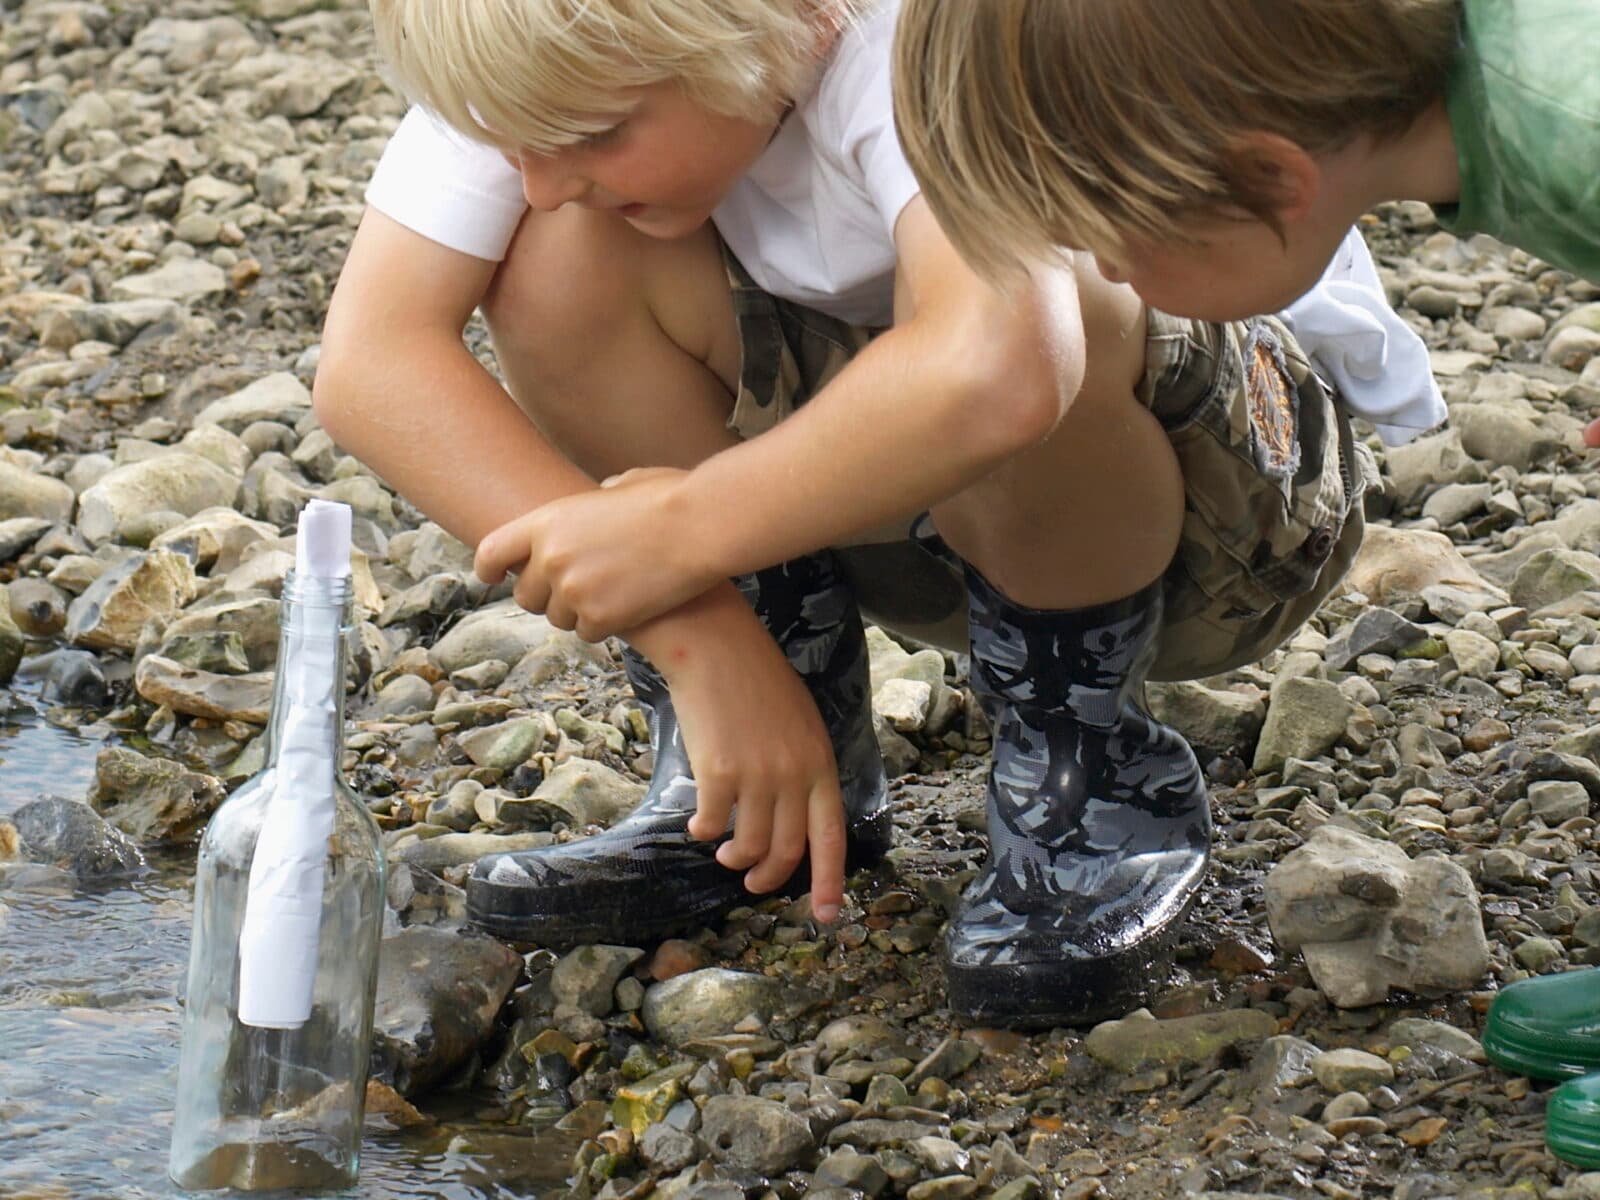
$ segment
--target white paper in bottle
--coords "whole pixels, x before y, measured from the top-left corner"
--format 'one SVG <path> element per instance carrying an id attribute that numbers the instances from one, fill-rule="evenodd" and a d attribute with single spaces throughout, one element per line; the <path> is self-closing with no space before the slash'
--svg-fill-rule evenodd
<path id="1" fill-rule="evenodd" d="M 250 1027 L 296 1029 L 310 1016 L 316 971 L 324 876 L 335 809 L 337 699 L 333 689 L 339 684 L 341 611 L 331 606 L 303 607 L 278 669 L 285 672 L 283 697 L 286 702 L 266 816 L 253 859 L 240 944 L 239 1020 Z M 340 503 L 312 499 L 301 514 L 297 534 L 296 580 L 339 579 L 350 574 L 351 509 Z"/>

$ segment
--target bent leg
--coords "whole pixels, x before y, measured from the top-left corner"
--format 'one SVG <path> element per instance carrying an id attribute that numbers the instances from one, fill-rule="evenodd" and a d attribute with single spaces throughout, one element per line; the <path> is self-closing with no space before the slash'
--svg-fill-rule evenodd
<path id="1" fill-rule="evenodd" d="M 724 427 L 736 393 L 740 359 L 739 336 L 716 235 L 709 225 L 687 238 L 670 241 L 646 237 L 613 213 L 569 208 L 550 213 L 530 212 L 522 224 L 482 306 L 502 373 L 510 394 L 555 447 L 597 480 L 636 466 L 691 467 L 737 440 Z"/>
<path id="2" fill-rule="evenodd" d="M 596 478 L 646 464 L 689 468 L 738 440 L 726 425 L 739 390 L 743 353 L 727 275 L 711 229 L 675 242 L 652 241 L 606 213 L 557 211 L 525 221 L 485 307 L 508 389 L 553 445 Z M 555 946 L 657 937 L 699 927 L 749 898 L 744 871 L 727 868 L 716 856 L 718 843 L 697 840 L 688 831 L 700 797 L 667 683 L 645 660 L 628 649 L 623 660 L 636 695 L 651 710 L 652 775 L 647 793 L 629 817 L 590 838 L 480 859 L 466 888 L 472 921 L 504 937 Z M 862 865 L 882 855 L 891 841 L 884 774 L 872 726 L 866 637 L 849 587 L 825 552 L 778 564 L 735 581 L 810 691 L 830 738 L 844 802 L 848 861 Z M 799 891 L 808 878 L 804 865 L 782 886 Z"/>
<path id="3" fill-rule="evenodd" d="M 1127 596 L 1161 576 L 1175 555 L 1183 519 L 1183 479 L 1169 439 L 1155 418 L 1134 395 L 1145 364 L 1145 325 L 1142 305 L 1129 289 L 1108 283 L 1091 270 L 1080 274 L 1078 288 L 1087 348 L 1084 386 L 1051 436 L 932 511 L 934 523 L 949 545 L 1011 599 L 1034 608 L 1077 608 Z"/>
<path id="4" fill-rule="evenodd" d="M 1141 1003 L 1165 977 L 1181 923 L 1203 879 L 1210 839 L 1208 799 L 1194 755 L 1182 737 L 1145 713 L 1138 697 L 1161 631 L 1163 576 L 1176 551 L 1183 517 L 1183 480 L 1171 443 L 1134 394 L 1145 364 L 1145 321 L 1136 297 L 1095 277 L 1080 280 L 1079 292 L 1087 344 L 1085 384 L 1051 437 L 934 511 L 938 531 L 966 563 L 972 686 L 994 725 L 994 758 L 985 803 L 991 853 L 945 933 L 944 960 L 950 1007 L 976 1020 L 1026 1025 L 1077 1024 L 1122 1014 Z"/>

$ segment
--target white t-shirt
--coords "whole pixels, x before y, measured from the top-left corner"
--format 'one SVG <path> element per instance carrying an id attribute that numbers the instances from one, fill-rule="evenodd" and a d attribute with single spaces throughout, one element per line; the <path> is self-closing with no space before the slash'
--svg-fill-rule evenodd
<path id="1" fill-rule="evenodd" d="M 902 152 L 894 129 L 889 64 L 897 0 L 890 0 L 844 34 L 810 94 L 798 102 L 766 149 L 715 210 L 713 218 L 719 233 L 755 281 L 768 292 L 855 324 L 890 325 L 896 255 L 892 229 L 902 209 L 920 190 Z M 365 196 L 372 207 L 427 238 L 479 258 L 500 261 L 525 210 L 520 177 L 499 152 L 457 134 L 421 109 L 411 110 L 387 147 Z"/>
<path id="2" fill-rule="evenodd" d="M 885 326 L 892 322 L 896 252 L 892 230 L 903 207 L 920 192 L 894 130 L 890 72 L 892 35 L 900 0 L 884 1 L 843 36 L 810 94 L 799 100 L 772 141 L 713 213 L 717 230 L 756 282 L 769 293 L 855 324 Z M 1399 444 L 1440 423 L 1446 414 L 1422 341 L 1388 305 L 1363 241 L 1353 229 L 1321 284 L 1284 314 L 1319 370 L 1338 385 L 1351 412 L 1374 421 L 1386 443 Z M 366 191 L 369 205 L 428 239 L 478 258 L 500 262 L 526 209 L 519 173 L 495 150 L 459 135 L 420 109 L 412 109 L 393 136 Z"/>

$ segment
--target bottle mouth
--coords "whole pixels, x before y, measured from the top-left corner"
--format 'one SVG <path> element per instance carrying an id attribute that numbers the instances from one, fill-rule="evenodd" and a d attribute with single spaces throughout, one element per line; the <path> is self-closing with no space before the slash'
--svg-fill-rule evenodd
<path id="1" fill-rule="evenodd" d="M 333 577 L 300 574 L 292 568 L 285 576 L 281 594 L 281 600 L 299 605 L 342 610 L 350 605 L 353 595 L 353 582 L 349 575 Z"/>

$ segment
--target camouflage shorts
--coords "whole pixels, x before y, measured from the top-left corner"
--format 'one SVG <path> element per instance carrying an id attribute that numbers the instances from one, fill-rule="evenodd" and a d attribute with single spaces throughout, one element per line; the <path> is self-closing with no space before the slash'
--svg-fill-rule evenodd
<path id="1" fill-rule="evenodd" d="M 1179 550 L 1166 576 L 1166 606 L 1160 647 L 1152 679 L 1204 678 L 1259 659 L 1292 636 L 1348 570 L 1364 535 L 1361 494 L 1377 482 L 1376 463 L 1366 446 L 1355 440 L 1337 396 L 1313 370 L 1286 328 L 1272 317 L 1225 324 L 1197 322 L 1150 312 L 1146 370 L 1138 394 L 1167 430 L 1184 472 L 1186 509 Z M 746 439 L 768 431 L 828 383 L 878 331 L 853 325 L 766 293 L 725 253 L 743 349 L 740 389 L 728 427 Z M 835 550 L 868 618 L 906 635 L 957 650 L 966 650 L 966 590 L 958 567 L 904 524 L 873 531 Z"/>

